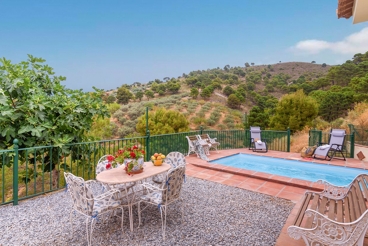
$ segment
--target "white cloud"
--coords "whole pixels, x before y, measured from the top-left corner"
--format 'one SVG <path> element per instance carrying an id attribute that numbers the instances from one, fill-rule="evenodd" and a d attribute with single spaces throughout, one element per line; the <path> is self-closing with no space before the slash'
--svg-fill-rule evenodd
<path id="1" fill-rule="evenodd" d="M 352 55 L 358 53 L 365 53 L 368 49 L 368 26 L 360 31 L 352 34 L 348 36 L 341 41 L 334 42 L 330 42 L 321 40 L 306 40 L 298 42 L 295 46 L 291 47 L 291 51 L 299 53 L 300 52 L 310 54 L 317 54 L 323 51 L 329 50 L 335 53 L 340 54 L 347 54 Z"/>

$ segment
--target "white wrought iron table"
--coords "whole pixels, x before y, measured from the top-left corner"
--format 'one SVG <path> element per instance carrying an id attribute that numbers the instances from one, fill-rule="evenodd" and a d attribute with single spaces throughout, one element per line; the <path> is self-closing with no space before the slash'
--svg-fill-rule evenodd
<path id="1" fill-rule="evenodd" d="M 125 168 L 114 168 L 100 173 L 96 176 L 96 180 L 100 182 L 109 185 L 125 184 L 124 185 L 134 182 L 138 182 L 157 175 L 167 172 L 171 167 L 169 164 L 164 163 L 160 166 L 154 166 L 152 162 L 145 162 L 144 168 L 143 172 L 138 174 L 128 175 L 124 169 Z M 133 231 L 133 224 L 132 207 L 135 199 L 134 195 L 131 197 L 127 196 L 127 202 L 128 202 L 130 226 L 131 231 Z"/>

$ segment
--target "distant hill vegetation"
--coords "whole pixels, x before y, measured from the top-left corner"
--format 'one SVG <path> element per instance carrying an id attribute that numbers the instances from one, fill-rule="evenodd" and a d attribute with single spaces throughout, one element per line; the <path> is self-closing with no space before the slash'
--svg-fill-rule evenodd
<path id="1" fill-rule="evenodd" d="M 219 68 L 193 71 L 174 78 L 166 77 L 162 79 L 157 79 L 144 83 L 135 82 L 131 85 L 124 84 L 116 90 L 107 91 L 103 99 L 109 104 L 117 103 L 122 106 L 113 111 L 111 121 L 115 126 L 114 135 L 123 137 L 137 133 L 135 129 L 137 118 L 143 114 L 146 106 L 151 108 L 160 107 L 177 110 L 184 114 L 189 121 L 191 129 L 197 129 L 201 126 L 213 129 L 231 129 L 247 127 L 255 124 L 260 125 L 264 128 L 277 128 L 272 123 L 272 119 L 278 111 L 275 110 L 284 94 L 294 94 L 301 89 L 306 96 L 313 98 L 307 102 L 316 102 L 318 115 L 313 124 L 320 120 L 330 122 L 346 115 L 349 109 L 352 109 L 355 103 L 367 100 L 368 90 L 368 52 L 364 54 L 357 54 L 351 59 L 340 65 L 334 66 L 323 64 L 296 62 L 279 63 L 270 65 L 252 65 L 246 62 L 244 67 L 233 67 L 229 65 Z"/>

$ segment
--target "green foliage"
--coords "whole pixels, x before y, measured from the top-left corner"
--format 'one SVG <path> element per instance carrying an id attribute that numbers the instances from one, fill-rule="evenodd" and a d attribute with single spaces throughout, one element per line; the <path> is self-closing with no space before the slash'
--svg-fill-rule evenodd
<path id="1" fill-rule="evenodd" d="M 227 105 L 231 108 L 235 109 L 240 107 L 241 102 L 238 97 L 234 94 L 232 94 L 228 97 L 227 101 Z"/>
<path id="2" fill-rule="evenodd" d="M 117 94 L 117 96 L 116 97 L 119 103 L 124 104 L 128 104 L 130 99 L 134 98 L 133 97 L 133 95 L 126 87 L 122 86 L 118 89 Z"/>
<path id="3" fill-rule="evenodd" d="M 134 132 L 134 128 L 131 128 L 127 126 L 122 126 L 118 128 L 117 134 L 118 134 L 120 138 L 126 138 L 126 137 Z"/>
<path id="4" fill-rule="evenodd" d="M 110 103 L 112 104 L 108 104 L 107 107 L 108 110 L 111 115 L 113 115 L 116 111 L 120 109 L 120 105 L 117 103 Z"/>
<path id="5" fill-rule="evenodd" d="M 150 98 L 154 98 L 154 92 L 150 90 L 146 90 L 145 93 L 146 96 L 149 101 Z"/>
<path id="6" fill-rule="evenodd" d="M 84 93 L 80 90 L 73 90 L 67 89 L 60 83 L 66 78 L 61 76 L 55 76 L 52 68 L 43 64 L 45 60 L 28 55 L 28 60 L 15 64 L 4 58 L 0 59 L 1 64 L 0 69 L 0 127 L 1 131 L 0 140 L 0 149 L 13 148 L 13 138 L 18 138 L 20 148 L 52 145 L 56 147 L 45 150 L 35 151 L 33 158 L 43 164 L 40 168 L 30 171 L 35 173 L 34 177 L 38 176 L 37 171 L 49 172 L 55 168 L 62 154 L 66 156 L 73 152 L 71 159 L 79 164 L 85 163 L 86 153 L 93 153 L 87 148 L 81 150 L 79 156 L 63 145 L 70 143 L 82 142 L 91 136 L 107 137 L 111 130 L 100 125 L 106 126 L 105 122 L 100 122 L 99 117 L 109 117 L 108 109 L 102 101 L 103 92 L 94 88 L 95 92 Z M 21 175 L 20 179 L 29 183 L 31 176 Z M 20 155 L 19 158 L 22 163 L 28 156 Z M 106 130 L 105 136 L 101 134 L 100 126 Z M 9 166 L 11 163 L 3 163 L 0 159 L 0 166 L 5 164 Z M 95 121 L 95 128 L 91 128 Z M 92 168 L 87 166 L 88 171 Z M 62 166 L 68 168 L 67 164 Z"/>
<path id="7" fill-rule="evenodd" d="M 295 93 L 283 96 L 277 105 L 275 111 L 275 115 L 271 119 L 271 127 L 272 127 L 278 130 L 284 130 L 288 127 L 293 131 L 298 131 L 302 130 L 306 126 L 312 126 L 312 120 L 317 116 L 318 112 L 318 106 L 316 101 L 311 97 L 305 95 L 301 89 Z"/>
<path id="8" fill-rule="evenodd" d="M 93 122 L 94 116 L 100 116 L 104 117 L 108 116 L 108 111 L 102 100 L 102 91 L 95 90 L 95 92 L 89 93 L 84 93 L 79 90 L 73 90 L 67 89 L 59 83 L 66 77 L 56 76 L 51 77 L 54 73 L 52 68 L 47 65 L 42 64 L 45 60 L 28 55 L 29 59 L 18 64 L 14 64 L 4 58 L 0 59 L 2 66 L 0 66 L 0 107 L 1 111 L 0 120 L 0 127 L 2 130 L 0 138 L 0 149 L 6 149 L 14 144 L 10 141 L 14 138 L 18 138 L 20 147 L 27 147 L 52 144 L 57 145 L 73 142 L 77 142 L 82 140 L 85 133 L 90 130 Z"/>
<path id="9" fill-rule="evenodd" d="M 191 88 L 190 96 L 193 98 L 197 98 L 198 94 L 199 94 L 199 92 L 197 88 Z"/>
<path id="10" fill-rule="evenodd" d="M 141 101 L 141 99 L 142 99 L 144 95 L 143 91 L 140 90 L 135 93 L 135 98 L 140 100 L 139 101 Z"/>
<path id="11" fill-rule="evenodd" d="M 250 111 L 248 117 L 248 125 L 244 126 L 247 128 L 248 128 L 251 126 L 259 126 L 264 129 L 267 128 L 268 128 L 270 119 L 269 120 L 270 116 L 263 109 L 257 106 L 254 106 Z"/>
<path id="12" fill-rule="evenodd" d="M 157 109 L 148 113 L 148 123 L 151 135 L 155 135 L 171 133 L 184 132 L 189 131 L 189 123 L 187 119 L 184 115 L 177 111 L 171 110 L 167 110 L 163 108 L 157 108 Z M 138 118 L 138 122 L 136 126 L 136 131 L 142 135 L 145 135 L 146 125 L 146 119 L 145 115 Z"/>
<path id="13" fill-rule="evenodd" d="M 170 80 L 167 84 L 167 90 L 174 94 L 179 92 L 179 90 L 181 87 L 180 83 L 176 82 L 178 81 L 173 80 L 171 82 Z"/>
<path id="14" fill-rule="evenodd" d="M 364 76 L 360 77 L 356 77 L 352 78 L 349 84 L 349 85 L 355 92 L 360 93 L 368 93 L 368 73 Z"/>
<path id="15" fill-rule="evenodd" d="M 93 123 L 91 129 L 87 134 L 87 136 L 92 138 L 96 140 L 104 140 L 111 139 L 116 128 L 116 125 L 111 122 L 109 118 L 96 118 Z"/>
<path id="16" fill-rule="evenodd" d="M 106 99 L 106 103 L 111 104 L 109 103 L 114 103 L 116 101 L 116 97 L 113 95 L 109 95 Z"/>
<path id="17" fill-rule="evenodd" d="M 235 93 L 235 91 L 231 86 L 227 86 L 223 89 L 223 93 L 227 96 L 231 96 L 230 95 Z"/>
<path id="18" fill-rule="evenodd" d="M 330 122 L 338 118 L 342 115 L 346 115 L 349 109 L 352 109 L 354 105 L 354 92 L 350 91 L 346 92 L 340 91 L 327 91 L 321 101 L 320 100 L 319 114 L 323 119 Z"/>
<path id="19" fill-rule="evenodd" d="M 207 87 L 201 91 L 200 96 L 205 99 L 207 99 L 211 96 L 213 91 L 213 87 L 209 86 Z"/>

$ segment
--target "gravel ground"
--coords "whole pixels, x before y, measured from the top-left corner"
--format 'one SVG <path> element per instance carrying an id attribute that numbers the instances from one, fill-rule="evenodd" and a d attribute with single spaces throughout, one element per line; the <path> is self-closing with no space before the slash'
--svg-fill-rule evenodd
<path id="1" fill-rule="evenodd" d="M 274 245 L 279 234 L 294 204 L 289 201 L 258 193 L 232 187 L 213 182 L 187 177 L 182 196 L 185 202 L 185 210 L 184 221 L 181 220 L 180 203 L 173 204 L 168 209 L 166 235 L 166 241 L 162 239 L 160 215 L 157 206 L 151 206 L 141 214 L 144 218 L 142 227 L 137 228 L 137 213 L 134 222 L 135 229 L 132 234 L 129 230 L 128 214 L 125 210 L 124 233 L 122 233 L 118 216 L 110 219 L 108 224 L 99 219 L 95 227 L 93 245 L 268 245 Z M 71 200 L 67 192 L 63 191 L 24 201 L 17 206 L 8 205 L 0 207 L 0 245 L 87 245 L 84 217 L 77 214 L 73 222 L 73 231 L 69 219 L 69 212 L 71 208 Z"/>

